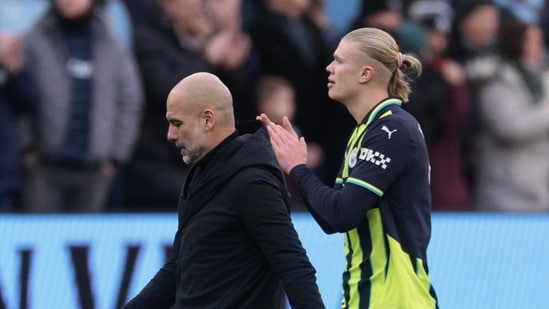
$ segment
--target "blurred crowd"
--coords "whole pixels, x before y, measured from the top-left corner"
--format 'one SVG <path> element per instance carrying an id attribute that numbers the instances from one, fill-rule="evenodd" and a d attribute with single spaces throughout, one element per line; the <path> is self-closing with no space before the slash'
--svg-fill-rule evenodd
<path id="1" fill-rule="evenodd" d="M 403 106 L 418 119 L 427 142 L 431 164 L 432 205 L 434 211 L 484 211 L 549 212 L 549 69 L 547 44 L 549 40 L 549 7 L 545 0 L 357 0 L 357 8 L 345 22 L 345 29 L 335 28 L 324 0 L 0 0 L 0 18 L 18 3 L 42 2 L 43 8 L 24 31 L 13 31 L 0 22 L 0 213 L 73 213 L 175 211 L 187 170 L 175 146 L 166 140 L 165 102 L 169 91 L 181 78 L 200 71 L 215 73 L 228 85 L 233 95 L 236 119 L 242 127 L 262 111 L 275 121 L 287 115 L 309 143 L 308 164 L 327 185 L 334 182 L 347 139 L 355 124 L 342 105 L 328 98 L 326 68 L 341 36 L 350 30 L 361 27 L 376 27 L 388 31 L 396 38 L 404 53 L 416 55 L 423 63 L 422 75 L 413 79 L 410 101 Z M 305 210 L 298 193 L 288 181 L 293 211 Z M 21 11 L 20 19 L 30 18 Z"/>

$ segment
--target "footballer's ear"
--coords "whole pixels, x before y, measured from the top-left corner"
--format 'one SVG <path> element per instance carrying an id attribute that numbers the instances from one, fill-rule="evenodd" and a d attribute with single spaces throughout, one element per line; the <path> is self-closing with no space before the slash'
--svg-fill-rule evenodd
<path id="1" fill-rule="evenodd" d="M 372 66 L 364 65 L 361 70 L 359 81 L 361 83 L 365 83 L 369 81 L 373 78 L 375 71 L 374 67 Z"/>

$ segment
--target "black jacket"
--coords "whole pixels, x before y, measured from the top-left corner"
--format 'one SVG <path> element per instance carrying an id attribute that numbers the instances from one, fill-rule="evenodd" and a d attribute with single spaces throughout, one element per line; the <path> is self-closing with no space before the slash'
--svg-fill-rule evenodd
<path id="1" fill-rule="evenodd" d="M 172 254 L 164 266 L 137 297 L 124 308 L 166 308 L 175 303 L 175 308 L 280 308 L 284 290 L 293 308 L 324 308 L 315 280 L 315 272 L 301 244 L 290 217 L 283 177 L 268 141 L 267 133 L 264 127 L 254 134 L 232 135 L 204 157 L 201 161 L 192 167 L 184 185 L 179 205 L 179 226 L 174 241 Z"/>

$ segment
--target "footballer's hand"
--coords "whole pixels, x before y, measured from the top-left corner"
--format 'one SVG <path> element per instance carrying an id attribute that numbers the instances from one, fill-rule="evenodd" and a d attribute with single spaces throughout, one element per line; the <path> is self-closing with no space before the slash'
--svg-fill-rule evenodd
<path id="1" fill-rule="evenodd" d="M 298 136 L 287 117 L 284 117 L 282 126 L 271 122 L 267 127 L 273 149 L 280 166 L 285 173 L 289 174 L 292 169 L 297 166 L 303 164 L 307 164 L 307 145 L 304 138 Z"/>

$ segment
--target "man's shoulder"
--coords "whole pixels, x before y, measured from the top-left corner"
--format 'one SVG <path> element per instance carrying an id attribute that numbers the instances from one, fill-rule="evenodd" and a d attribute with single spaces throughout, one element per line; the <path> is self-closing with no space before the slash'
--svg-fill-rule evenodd
<path id="1" fill-rule="evenodd" d="M 236 186 L 261 182 L 265 183 L 272 182 L 278 180 L 274 173 L 274 169 L 266 165 L 251 165 L 241 168 L 233 177 L 230 183 Z"/>
<path id="2" fill-rule="evenodd" d="M 382 132 L 387 130 L 390 127 L 396 128 L 402 131 L 413 131 L 417 130 L 418 126 L 418 122 L 416 118 L 404 109 L 400 107 L 396 107 L 387 111 L 380 116 L 376 121 L 372 123 L 370 129 L 367 131 L 381 130 Z"/>

